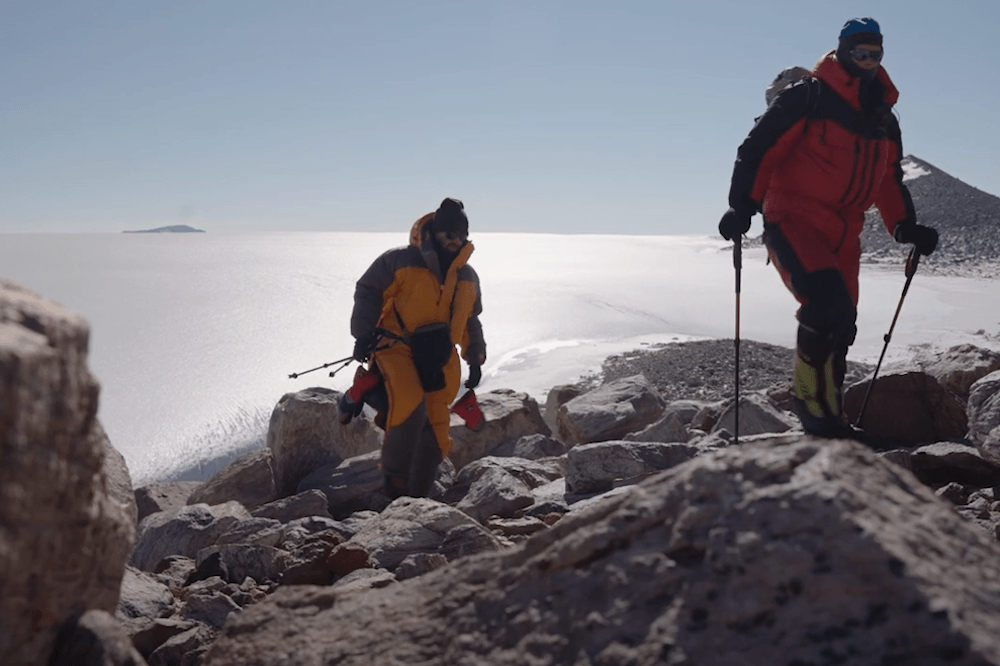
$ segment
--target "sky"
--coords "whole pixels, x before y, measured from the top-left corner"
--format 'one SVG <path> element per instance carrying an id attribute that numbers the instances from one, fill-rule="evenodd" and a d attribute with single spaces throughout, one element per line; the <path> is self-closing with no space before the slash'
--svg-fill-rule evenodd
<path id="1" fill-rule="evenodd" d="M 270 231 L 404 231 L 448 195 L 464 200 L 474 231 L 642 234 L 713 233 L 725 208 L 735 151 L 764 107 L 764 88 L 787 65 L 811 66 L 835 44 L 843 22 L 858 15 L 877 18 L 885 36 L 885 67 L 898 88 L 904 150 L 985 191 L 1000 195 L 999 86 L 995 85 L 1000 4 L 995 0 L 827 2 L 717 0 L 677 3 L 654 0 L 289 0 L 106 1 L 0 0 L 0 232 L 115 232 L 184 223 L 211 232 Z"/>

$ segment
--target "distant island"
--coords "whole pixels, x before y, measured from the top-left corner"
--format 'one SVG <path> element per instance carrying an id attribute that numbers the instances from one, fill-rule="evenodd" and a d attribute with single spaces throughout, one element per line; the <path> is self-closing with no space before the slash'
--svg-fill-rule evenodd
<path id="1" fill-rule="evenodd" d="M 127 230 L 122 233 L 205 233 L 204 230 L 197 229 L 187 225 L 171 225 L 145 230 L 135 230 L 131 231 Z"/>

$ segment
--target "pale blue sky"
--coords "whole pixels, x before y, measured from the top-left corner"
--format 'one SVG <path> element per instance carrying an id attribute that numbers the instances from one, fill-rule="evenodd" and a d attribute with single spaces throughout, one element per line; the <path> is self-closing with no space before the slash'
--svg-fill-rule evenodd
<path id="1" fill-rule="evenodd" d="M 215 232 L 250 230 L 402 230 L 446 196 L 463 198 L 475 230 L 660 234 L 713 232 L 726 201 L 735 150 L 764 106 L 764 88 L 780 69 L 795 64 L 809 66 L 835 45 L 841 24 L 853 16 L 874 16 L 885 33 L 885 67 L 897 85 L 905 150 L 985 191 L 1000 195 L 1000 140 L 997 135 L 1000 4 L 997 0 L 830 2 L 724 0 L 676 3 L 663 0 L 446 0 L 256 1 L 248 0 L 96 1 L 0 0 L 0 231 L 116 231 L 186 223 Z"/>

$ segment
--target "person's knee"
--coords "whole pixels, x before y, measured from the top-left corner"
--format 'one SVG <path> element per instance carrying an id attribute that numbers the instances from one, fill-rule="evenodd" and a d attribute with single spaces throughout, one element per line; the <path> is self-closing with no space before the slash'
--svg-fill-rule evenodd
<path id="1" fill-rule="evenodd" d="M 807 300 L 799 310 L 800 336 L 808 345 L 811 340 L 821 341 L 830 347 L 829 353 L 835 350 L 845 350 L 855 341 L 857 312 L 846 284 L 840 272 L 834 269 L 828 269 L 809 274 L 807 280 Z"/>

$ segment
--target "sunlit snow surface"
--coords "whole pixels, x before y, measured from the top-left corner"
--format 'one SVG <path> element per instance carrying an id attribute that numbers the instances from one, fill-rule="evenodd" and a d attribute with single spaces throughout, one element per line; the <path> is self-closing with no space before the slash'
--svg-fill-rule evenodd
<path id="1" fill-rule="evenodd" d="M 14 280 L 84 315 L 92 325 L 90 366 L 102 385 L 99 415 L 115 447 L 125 455 L 136 486 L 260 440 L 272 409 L 283 394 L 312 386 L 347 387 L 353 367 L 331 379 L 323 369 L 292 380 L 287 376 L 351 354 L 349 327 L 355 280 L 383 250 L 404 244 L 407 234 L 317 233 L 265 233 L 229 235 L 211 234 L 56 234 L 0 235 L 0 277 Z M 735 330 L 736 294 L 731 245 L 710 236 L 587 236 L 473 233 L 476 250 L 471 260 L 481 279 L 489 357 L 479 392 L 505 387 L 529 393 L 543 404 L 549 388 L 597 371 L 606 356 L 657 343 L 704 338 L 733 338 Z M 1000 349 L 1000 291 L 994 281 L 917 274 L 904 304 L 886 359 L 910 357 L 917 346 L 942 349 L 963 341 Z M 743 250 L 740 338 L 793 346 L 796 304 L 759 248 Z M 874 363 L 878 358 L 905 280 L 901 247 L 899 269 L 863 268 L 858 338 L 849 358 Z"/>

